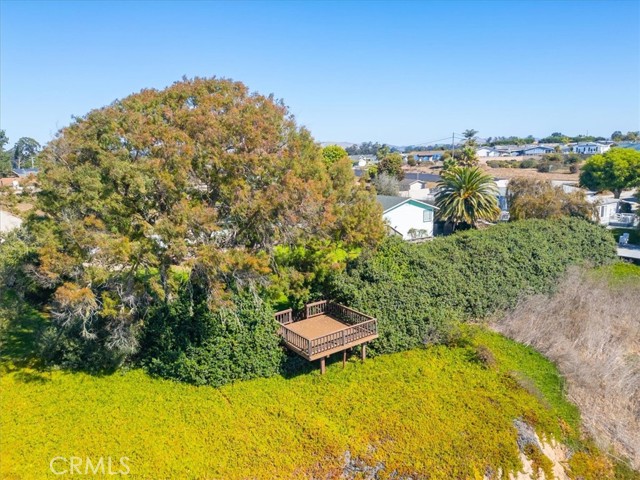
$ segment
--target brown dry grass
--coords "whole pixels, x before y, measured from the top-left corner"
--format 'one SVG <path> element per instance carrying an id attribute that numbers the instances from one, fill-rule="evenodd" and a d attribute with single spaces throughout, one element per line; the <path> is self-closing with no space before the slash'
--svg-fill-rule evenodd
<path id="1" fill-rule="evenodd" d="M 579 181 L 579 173 L 572 174 L 568 172 L 568 169 L 558 172 L 543 173 L 539 172 L 535 169 L 507 168 L 490 168 L 486 163 L 481 161 L 479 166 L 486 173 L 494 177 L 509 179 L 516 178 L 528 178 L 540 180 L 544 180 Z M 413 167 L 403 166 L 404 172 L 415 172 L 435 174 L 440 174 L 441 170 L 441 164 L 436 165 L 424 165 Z"/>
<path id="2" fill-rule="evenodd" d="M 608 279 L 575 269 L 570 272 L 554 296 L 535 296 L 524 300 L 507 316 L 496 323 L 497 330 L 518 341 L 532 346 L 556 363 L 567 382 L 567 395 L 580 408 L 584 427 L 603 448 L 612 447 L 630 459 L 635 468 L 640 468 L 640 283 L 638 279 L 613 285 Z"/>
<path id="3" fill-rule="evenodd" d="M 527 178 L 539 180 L 544 180 L 579 181 L 579 173 L 557 172 L 543 173 L 539 172 L 535 169 L 511 168 L 492 168 L 486 165 L 481 165 L 482 170 L 492 176 L 506 179 L 519 178 Z"/>

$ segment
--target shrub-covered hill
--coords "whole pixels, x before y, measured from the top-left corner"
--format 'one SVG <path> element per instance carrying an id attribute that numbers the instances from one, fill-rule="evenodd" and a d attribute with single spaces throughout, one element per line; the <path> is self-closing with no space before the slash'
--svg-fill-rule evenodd
<path id="1" fill-rule="evenodd" d="M 561 276 L 570 265 L 585 263 L 595 265 L 610 263 L 616 258 L 615 243 L 611 234 L 602 227 L 574 218 L 565 218 L 558 220 L 529 220 L 497 225 L 486 230 L 465 232 L 416 245 L 389 238 L 373 253 L 361 257 L 345 272 L 334 276 L 331 289 L 332 296 L 355 308 L 377 317 L 379 321 L 380 337 L 372 346 L 376 352 L 393 352 L 440 340 L 447 337 L 451 325 L 457 321 L 482 318 L 515 305 L 520 298 L 529 294 L 546 293 L 553 290 Z"/>
<path id="2" fill-rule="evenodd" d="M 218 388 L 194 386 L 151 378 L 139 370 L 103 376 L 58 371 L 46 372 L 9 365 L 0 382 L 0 477 L 13 479 L 58 478 L 50 472 L 50 460 L 59 455 L 93 459 L 128 457 L 131 479 L 213 479 L 362 478 L 363 472 L 378 471 L 376 478 L 401 477 L 440 479 L 482 478 L 488 472 L 520 470 L 521 462 L 515 418 L 532 426 L 540 436 L 566 440 L 573 445 L 571 467 L 593 479 L 614 478 L 615 467 L 596 450 L 578 442 L 578 411 L 562 397 L 562 383 L 553 365 L 534 351 L 495 334 L 474 331 L 459 346 L 438 346 L 379 356 L 363 363 L 352 358 L 343 371 L 340 364 L 331 364 L 323 377 L 316 370 L 289 378 L 279 376 L 240 382 Z M 529 456 L 541 458 L 534 448 Z M 547 470 L 550 463 L 538 461 Z"/>

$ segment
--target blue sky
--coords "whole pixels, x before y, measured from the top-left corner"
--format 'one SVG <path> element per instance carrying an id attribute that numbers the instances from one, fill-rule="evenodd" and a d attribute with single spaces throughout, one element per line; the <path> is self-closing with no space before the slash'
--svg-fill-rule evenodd
<path id="1" fill-rule="evenodd" d="M 146 87 L 162 88 L 185 76 L 224 76 L 245 82 L 251 89 L 283 99 L 301 124 L 307 126 L 318 141 L 378 141 L 401 145 L 431 141 L 471 127 L 480 131 L 480 136 L 527 135 L 543 136 L 555 131 L 571 134 L 588 133 L 608 136 L 613 130 L 640 130 L 640 1 L 380 2 L 109 2 L 24 2 L 2 0 L 0 8 L 0 128 L 5 129 L 12 142 L 25 135 L 46 143 L 58 129 L 69 124 L 72 115 L 81 115 Z"/>

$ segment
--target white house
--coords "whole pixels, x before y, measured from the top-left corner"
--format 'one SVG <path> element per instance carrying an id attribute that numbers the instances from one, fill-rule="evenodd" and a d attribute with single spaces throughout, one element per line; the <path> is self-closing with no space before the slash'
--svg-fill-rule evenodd
<path id="1" fill-rule="evenodd" d="M 479 157 L 497 157 L 501 156 L 501 152 L 496 149 L 489 147 L 481 147 L 476 150 L 476 155 Z"/>
<path id="2" fill-rule="evenodd" d="M 611 146 L 607 144 L 598 143 L 594 142 L 590 142 L 586 143 L 578 143 L 572 147 L 572 152 L 580 154 L 600 154 L 605 152 L 609 150 Z"/>
<path id="3" fill-rule="evenodd" d="M 415 240 L 428 238 L 433 236 L 435 211 L 437 207 L 416 199 L 402 197 L 378 195 L 377 199 L 383 208 L 383 216 L 391 232 L 399 235 L 406 240 Z"/>

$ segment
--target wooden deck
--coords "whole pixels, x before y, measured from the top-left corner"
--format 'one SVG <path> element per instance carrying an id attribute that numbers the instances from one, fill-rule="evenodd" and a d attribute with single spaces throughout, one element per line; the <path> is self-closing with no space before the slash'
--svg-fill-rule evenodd
<path id="1" fill-rule="evenodd" d="M 377 338 L 378 336 L 376 319 L 341 305 L 325 301 L 321 301 L 306 305 L 304 319 L 294 322 L 292 310 L 288 310 L 276 313 L 276 318 L 281 325 L 279 332 L 288 348 L 310 361 L 320 359 L 324 371 L 324 359 L 330 355 L 368 342 Z"/>

